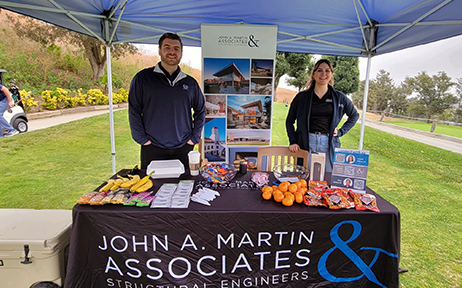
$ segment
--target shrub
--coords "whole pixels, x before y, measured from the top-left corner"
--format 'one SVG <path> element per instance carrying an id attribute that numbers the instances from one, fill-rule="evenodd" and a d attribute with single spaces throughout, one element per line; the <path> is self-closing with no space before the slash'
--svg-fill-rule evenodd
<path id="1" fill-rule="evenodd" d="M 32 106 L 33 107 L 38 107 L 38 103 L 35 101 L 31 91 L 27 92 L 26 90 L 20 90 L 20 95 L 24 106 L 25 112 L 30 112 Z"/>
<path id="2" fill-rule="evenodd" d="M 43 109 L 52 110 L 75 107 L 75 106 L 98 105 L 109 105 L 109 96 L 105 94 L 99 89 L 91 89 L 86 92 L 88 93 L 83 93 L 81 87 L 77 90 L 66 90 L 61 88 L 57 88 L 53 90 L 46 90 L 41 93 L 41 97 L 43 101 L 40 105 Z M 121 87 L 118 92 L 119 93 L 113 92 L 113 103 L 115 104 L 128 102 L 128 91 Z M 33 101 L 27 103 L 28 107 L 34 106 L 38 106 L 37 102 L 33 98 L 28 101 Z M 21 93 L 27 94 L 27 91 L 21 91 Z"/>
<path id="3" fill-rule="evenodd" d="M 120 88 L 118 92 L 118 93 L 113 92 L 113 104 L 123 103 L 128 102 L 128 91 L 123 88 Z"/>
<path id="4" fill-rule="evenodd" d="M 46 91 L 42 91 L 41 96 L 43 101 L 44 101 L 41 105 L 44 109 L 51 110 L 55 110 L 59 107 L 58 104 L 58 100 L 52 95 L 52 91 L 48 90 L 44 90 Z"/>
<path id="5" fill-rule="evenodd" d="M 87 103 L 90 105 L 105 105 L 109 103 L 109 99 L 108 95 L 106 95 L 99 89 L 91 89 L 87 91 Z"/>

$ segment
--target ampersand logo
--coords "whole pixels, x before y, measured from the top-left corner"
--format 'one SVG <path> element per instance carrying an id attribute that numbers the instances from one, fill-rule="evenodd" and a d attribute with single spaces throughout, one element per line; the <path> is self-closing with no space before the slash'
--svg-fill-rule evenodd
<path id="1" fill-rule="evenodd" d="M 258 44 L 258 43 L 260 40 L 253 39 L 256 37 L 254 35 L 250 35 L 249 38 L 248 45 L 251 47 L 259 47 Z"/>
<path id="2" fill-rule="evenodd" d="M 387 288 L 386 286 L 379 282 L 379 281 L 371 268 L 374 266 L 380 255 L 382 253 L 389 257 L 398 258 L 397 254 L 390 253 L 380 248 L 368 247 L 362 247 L 361 250 L 372 250 L 376 251 L 375 256 L 370 264 L 366 264 L 356 252 L 348 246 L 348 244 L 358 238 L 361 233 L 362 227 L 360 223 L 356 221 L 347 220 L 339 223 L 331 230 L 330 235 L 332 242 L 336 245 L 321 256 L 318 265 L 318 270 L 321 276 L 328 281 L 336 283 L 345 282 L 352 282 L 360 279 L 364 276 L 372 282 L 382 287 Z M 339 249 L 344 255 L 350 259 L 353 264 L 363 273 L 355 277 L 345 278 L 340 278 L 333 275 L 329 272 L 326 266 L 329 255 L 337 249 Z M 353 226 L 353 232 L 349 239 L 345 241 L 341 239 L 338 233 L 341 226 L 345 225 L 349 224 Z"/>

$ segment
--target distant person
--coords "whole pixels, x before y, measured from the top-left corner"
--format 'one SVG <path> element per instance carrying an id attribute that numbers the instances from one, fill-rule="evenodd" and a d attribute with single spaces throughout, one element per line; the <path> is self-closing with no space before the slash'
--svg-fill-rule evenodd
<path id="1" fill-rule="evenodd" d="M 6 136 L 12 136 L 18 134 L 19 132 L 13 127 L 8 122 L 3 116 L 6 111 L 11 108 L 14 107 L 14 102 L 12 98 L 8 89 L 4 86 L 0 84 L 0 138 Z M 2 127 L 6 129 L 7 132 L 4 136 L 2 131 Z"/>
<path id="2" fill-rule="evenodd" d="M 47 282 L 38 282 L 29 287 L 32 288 L 61 288 L 61 286 L 60 286 L 55 283 L 50 281 L 45 281 Z"/>
<path id="3" fill-rule="evenodd" d="M 156 66 L 144 69 L 136 74 L 131 83 L 129 93 L 129 122 L 133 139 L 141 145 L 141 168 L 145 170 L 152 160 L 165 160 L 178 159 L 184 164 L 186 171 L 189 167 L 187 152 L 193 150 L 195 144 L 199 143 L 202 129 L 205 123 L 205 99 L 196 80 L 181 71 L 179 64 L 182 57 L 183 45 L 179 36 L 172 33 L 166 33 L 158 40 L 158 50 L 161 60 Z"/>
<path id="4" fill-rule="evenodd" d="M 286 128 L 290 144 L 289 148 L 292 152 L 296 152 L 302 149 L 312 152 L 321 152 L 326 153 L 326 159 L 325 172 L 332 172 L 333 160 L 335 148 L 340 148 L 341 144 L 339 138 L 347 133 L 355 124 L 359 117 L 359 115 L 351 101 L 346 97 L 344 93 L 333 88 L 334 82 L 334 71 L 332 65 L 328 59 L 320 59 L 315 65 L 309 82 L 306 90 L 299 92 L 292 101 L 286 120 Z M 345 114 L 349 117 L 340 129 L 336 129 Z M 295 121 L 297 125 L 297 129 L 294 128 Z"/>

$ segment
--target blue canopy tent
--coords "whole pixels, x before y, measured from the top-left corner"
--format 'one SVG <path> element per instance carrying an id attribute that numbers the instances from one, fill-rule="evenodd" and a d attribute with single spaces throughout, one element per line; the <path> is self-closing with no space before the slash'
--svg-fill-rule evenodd
<path id="1" fill-rule="evenodd" d="M 315 54 L 368 57 L 368 64 L 363 109 L 366 110 L 371 58 L 375 55 L 383 54 L 456 36 L 462 35 L 462 0 L 285 0 L 222 0 L 218 1 L 202 0 L 68 0 L 7 0 L 0 3 L 1 8 L 48 22 L 99 39 L 106 45 L 108 58 L 107 64 L 110 104 L 112 100 L 112 89 L 110 47 L 114 44 L 126 42 L 139 43 L 157 43 L 158 38 L 165 32 L 174 32 L 180 35 L 187 46 L 201 46 L 200 24 L 205 23 L 253 25 L 278 25 L 277 51 Z M 113 171 L 115 174 L 115 152 L 112 107 L 111 103 L 110 109 L 111 142 L 113 162 Z M 359 150 L 363 146 L 365 114 L 363 112 Z"/>

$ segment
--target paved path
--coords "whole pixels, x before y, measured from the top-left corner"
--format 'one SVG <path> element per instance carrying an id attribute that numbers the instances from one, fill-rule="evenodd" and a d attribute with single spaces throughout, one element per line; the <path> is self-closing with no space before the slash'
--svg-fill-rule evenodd
<path id="1" fill-rule="evenodd" d="M 46 128 L 61 124 L 94 116 L 109 113 L 109 106 L 102 106 L 97 109 L 91 109 L 79 108 L 60 110 L 43 112 L 41 113 L 33 113 L 27 114 L 28 118 L 28 124 L 29 128 L 28 131 L 32 131 Z M 127 105 L 116 105 L 112 108 L 115 111 L 127 108 Z"/>
<path id="2" fill-rule="evenodd" d="M 366 119 L 366 125 L 373 128 L 402 137 L 420 142 L 457 153 L 462 154 L 462 139 L 454 137 L 426 132 L 408 128 L 390 124 Z M 102 114 L 109 113 L 108 107 L 100 107 L 100 110 L 85 111 L 85 109 L 77 109 L 73 110 L 69 109 L 65 112 L 54 111 L 54 114 L 47 115 L 48 112 L 40 113 L 40 115 L 30 115 L 29 123 L 29 131 L 47 128 L 52 126 Z M 114 106 L 114 111 L 126 108 L 126 105 Z M 58 114 L 60 113 L 67 113 L 65 114 Z"/>
<path id="3" fill-rule="evenodd" d="M 423 143 L 443 149 L 451 151 L 457 153 L 462 154 L 462 139 L 460 138 L 427 132 L 399 126 L 381 122 L 377 121 L 367 120 L 366 118 L 366 126 L 373 128 L 402 137 L 417 141 Z M 367 137 L 367 134 L 364 136 Z"/>

